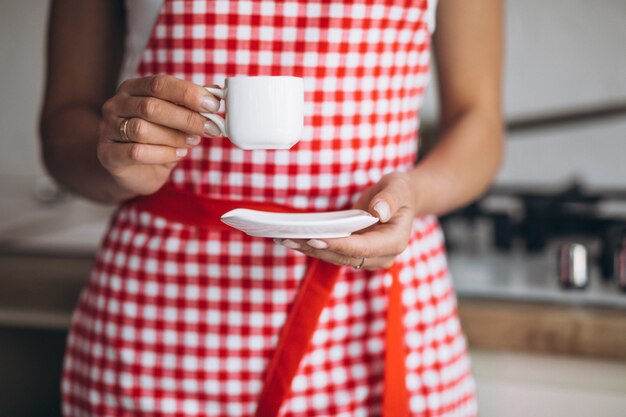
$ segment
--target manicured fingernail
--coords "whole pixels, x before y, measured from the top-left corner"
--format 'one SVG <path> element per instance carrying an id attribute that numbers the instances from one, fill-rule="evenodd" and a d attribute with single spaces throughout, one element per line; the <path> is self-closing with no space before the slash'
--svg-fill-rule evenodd
<path id="1" fill-rule="evenodd" d="M 213 97 L 208 96 L 203 98 L 201 104 L 202 108 L 210 112 L 216 112 L 219 108 L 219 101 Z"/>
<path id="2" fill-rule="evenodd" d="M 379 201 L 374 207 L 374 209 L 378 214 L 381 221 L 384 222 L 388 221 L 390 217 L 390 209 L 388 204 L 384 201 Z"/>
<path id="3" fill-rule="evenodd" d="M 297 243 L 289 239 L 286 239 L 281 242 L 282 245 L 291 249 L 299 249 L 300 247 L 301 246 Z"/>
<path id="4" fill-rule="evenodd" d="M 176 151 L 176 156 L 179 157 L 183 157 L 187 155 L 188 151 L 188 149 L 184 148 L 177 148 Z"/>
<path id="5" fill-rule="evenodd" d="M 198 136 L 192 135 L 194 136 L 189 136 L 186 138 L 186 142 L 188 145 L 195 146 L 199 144 L 201 140 L 202 139 Z"/>
<path id="6" fill-rule="evenodd" d="M 206 135 L 216 137 L 214 136 L 219 136 L 221 133 L 219 129 L 214 123 L 210 122 L 206 122 L 204 125 L 204 129 L 203 130 Z"/>
<path id="7" fill-rule="evenodd" d="M 324 249 L 328 247 L 328 244 L 325 242 L 320 240 L 314 239 L 312 239 L 307 241 L 307 244 L 312 247 L 318 249 Z"/>

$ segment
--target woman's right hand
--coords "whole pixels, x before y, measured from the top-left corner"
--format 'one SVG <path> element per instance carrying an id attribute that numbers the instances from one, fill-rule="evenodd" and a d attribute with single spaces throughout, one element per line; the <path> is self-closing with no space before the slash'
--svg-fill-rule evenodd
<path id="1" fill-rule="evenodd" d="M 113 177 L 117 183 L 131 195 L 147 195 L 156 192 L 165 182 L 178 161 L 187 155 L 190 148 L 199 144 L 202 136 L 216 137 L 221 133 L 215 124 L 199 114 L 199 112 L 216 112 L 219 107 L 219 100 L 208 92 L 204 87 L 167 75 L 156 75 L 124 81 L 113 96 L 102 106 L 102 117 L 98 131 L 98 141 L 97 154 L 102 165 Z M 122 137 L 121 126 L 128 119 L 125 130 L 127 138 Z"/>

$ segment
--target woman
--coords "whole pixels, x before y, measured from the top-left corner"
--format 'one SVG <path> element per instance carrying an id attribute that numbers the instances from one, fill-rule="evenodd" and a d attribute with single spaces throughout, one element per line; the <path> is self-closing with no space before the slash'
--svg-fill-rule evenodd
<path id="1" fill-rule="evenodd" d="M 500 70 L 501 50 L 501 6 L 499 0 L 440 0 L 433 39 L 437 52 L 441 100 L 441 135 L 438 146 L 415 167 L 419 108 L 427 83 L 435 4 L 432 0 L 340 2 L 163 1 L 83 1 L 55 0 L 51 8 L 48 84 L 41 126 L 45 164 L 57 180 L 78 194 L 100 202 L 120 204 L 102 244 L 91 279 L 82 294 L 73 319 L 64 368 L 63 403 L 64 416 L 236 416 L 279 412 L 283 415 L 363 415 L 468 416 L 476 414 L 474 386 L 443 251 L 442 236 L 434 215 L 445 213 L 474 199 L 487 187 L 501 158 Z M 224 78 L 235 75 L 292 75 L 305 78 L 305 134 L 290 151 L 243 151 L 236 148 L 200 112 L 216 112 L 220 103 L 203 86 L 223 83 Z M 379 217 L 380 223 L 349 238 L 271 241 L 186 220 L 207 201 L 272 203 L 295 210 L 328 211 L 358 206 Z M 288 317 L 302 282 L 324 281 L 324 274 L 303 278 L 312 265 L 329 269 L 337 280 L 304 343 L 286 337 Z M 283 388 L 273 385 L 268 366 L 281 370 L 278 342 L 305 346 Z M 152 2 L 156 21 L 139 24 Z M 151 33 L 144 47 L 137 39 L 141 31 Z M 123 58 L 125 71 L 117 88 Z"/>

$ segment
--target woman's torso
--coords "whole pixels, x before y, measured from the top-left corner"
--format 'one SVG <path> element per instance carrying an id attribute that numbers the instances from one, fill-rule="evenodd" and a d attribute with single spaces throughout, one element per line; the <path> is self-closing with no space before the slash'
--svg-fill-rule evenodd
<path id="1" fill-rule="evenodd" d="M 165 1 L 138 68 L 138 74 L 167 73 L 204 85 L 221 84 L 231 75 L 293 75 L 305 78 L 305 133 L 301 141 L 289 151 L 240 151 L 224 138 L 203 140 L 174 170 L 169 182 L 195 193 L 216 198 L 266 201 L 314 210 L 330 210 L 348 207 L 362 189 L 377 182 L 387 172 L 410 169 L 416 158 L 419 108 L 428 79 L 430 40 L 426 1 L 316 1 Z M 204 230 L 172 222 L 126 205 L 118 211 L 103 242 L 90 283 L 82 295 L 72 324 L 64 375 L 64 411 L 66 415 L 131 416 L 155 415 L 226 416 L 249 415 L 254 410 L 264 371 L 307 263 L 306 256 L 274 244 L 271 240 L 248 237 L 239 233 Z M 281 415 L 376 415 L 380 410 L 383 368 L 386 303 L 385 273 L 345 269 L 321 318 Z M 408 247 L 398 258 L 405 311 L 407 385 L 412 415 L 474 415 L 473 383 L 446 265 L 442 235 L 434 217 L 416 218 Z"/>
<path id="2" fill-rule="evenodd" d="M 430 36 L 425 1 L 385 2 L 314 2 L 230 1 L 218 0 L 165 2 L 172 11 L 172 22 L 165 22 L 162 15 L 157 21 L 138 69 L 139 75 L 166 73 L 190 80 L 202 85 L 223 84 L 226 77 L 237 75 L 289 75 L 303 77 L 305 88 L 305 128 L 302 140 L 290 150 L 272 151 L 244 151 L 237 148 L 225 138 L 206 139 L 186 157 L 172 173 L 170 182 L 201 195 L 224 199 L 269 201 L 305 209 L 326 210 L 345 208 L 362 189 L 378 181 L 385 173 L 408 170 L 415 163 L 417 148 L 418 110 L 429 78 Z M 206 13 L 195 14 L 199 7 Z"/>

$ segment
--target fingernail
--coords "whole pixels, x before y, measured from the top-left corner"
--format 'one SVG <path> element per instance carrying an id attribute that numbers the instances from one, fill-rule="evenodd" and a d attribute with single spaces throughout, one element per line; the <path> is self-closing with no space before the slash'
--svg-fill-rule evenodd
<path id="1" fill-rule="evenodd" d="M 201 140 L 202 139 L 198 136 L 194 136 L 196 135 L 192 136 L 188 136 L 186 139 L 186 142 L 188 145 L 195 146 L 199 144 Z"/>
<path id="2" fill-rule="evenodd" d="M 312 239 L 307 241 L 307 244 L 312 247 L 318 249 L 324 249 L 328 247 L 328 244 L 325 242 L 320 240 L 314 239 Z"/>
<path id="3" fill-rule="evenodd" d="M 179 157 L 183 157 L 187 155 L 188 151 L 188 149 L 184 148 L 177 148 L 176 151 L 176 156 Z"/>
<path id="4" fill-rule="evenodd" d="M 390 209 L 388 204 L 384 201 L 379 201 L 374 207 L 374 209 L 378 214 L 381 221 L 384 222 L 388 221 L 390 217 Z"/>
<path id="5" fill-rule="evenodd" d="M 216 112 L 219 108 L 219 101 L 217 101 L 214 97 L 210 97 L 208 96 L 203 98 L 201 104 L 202 108 L 210 112 Z"/>
<path id="6" fill-rule="evenodd" d="M 221 133 L 219 129 L 214 123 L 210 122 L 206 122 L 204 125 L 204 129 L 203 130 L 206 135 L 211 136 L 219 136 Z"/>
<path id="7" fill-rule="evenodd" d="M 282 245 L 291 249 L 299 249 L 300 247 L 301 246 L 297 243 L 289 239 L 286 239 L 281 242 Z"/>

